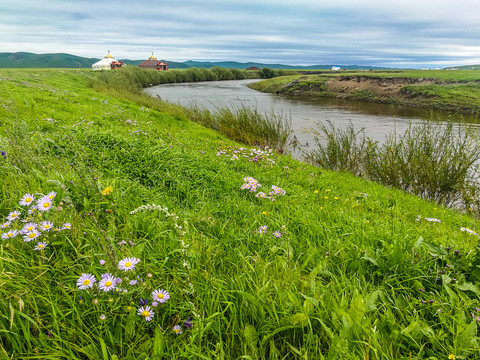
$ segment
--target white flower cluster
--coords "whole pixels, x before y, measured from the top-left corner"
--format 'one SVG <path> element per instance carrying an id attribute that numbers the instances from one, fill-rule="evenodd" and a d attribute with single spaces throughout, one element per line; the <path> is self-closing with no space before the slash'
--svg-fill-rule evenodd
<path id="1" fill-rule="evenodd" d="M 429 222 L 436 222 L 440 223 L 442 221 L 436 218 L 423 218 L 425 220 Z M 420 221 L 422 219 L 422 216 L 418 215 L 417 214 L 417 218 L 415 218 L 416 221 Z"/>
<path id="2" fill-rule="evenodd" d="M 148 211 L 160 211 L 165 213 L 168 214 L 168 208 L 153 204 L 147 204 L 139 207 L 130 212 L 131 215 L 135 214 L 139 212 Z"/>
<path id="3" fill-rule="evenodd" d="M 460 231 L 466 232 L 472 235 L 479 235 L 476 232 L 469 228 L 463 227 L 462 228 L 461 226 Z"/>
<path id="4" fill-rule="evenodd" d="M 219 149 L 216 154 L 218 156 L 230 156 L 230 160 L 239 160 L 242 158 L 248 159 L 248 161 L 252 162 L 256 162 L 265 161 L 271 165 L 276 165 L 276 162 L 272 159 L 270 157 L 275 154 L 272 149 L 267 147 L 263 150 L 261 149 L 257 149 L 253 148 L 249 150 L 243 147 L 236 147 L 232 148 L 230 147 L 226 149 Z"/>
<path id="5" fill-rule="evenodd" d="M 269 192 L 268 195 L 263 192 L 259 192 L 255 194 L 255 197 L 268 199 L 272 201 L 276 201 L 275 200 L 274 196 L 279 195 L 283 196 L 287 192 L 283 189 L 274 185 L 272 185 L 272 191 Z M 251 177 L 245 177 L 244 180 L 245 182 L 241 187 L 242 190 L 248 190 L 251 192 L 257 192 L 257 191 L 262 185 L 258 183 L 259 182 L 255 179 Z"/>
<path id="6" fill-rule="evenodd" d="M 71 230 L 71 223 L 65 223 L 60 227 L 55 227 L 53 221 L 45 220 L 42 214 L 47 214 L 52 207 L 56 192 L 51 192 L 46 195 L 42 195 L 36 200 L 34 195 L 29 193 L 25 194 L 19 201 L 19 205 L 23 207 L 22 211 L 18 210 L 11 211 L 4 222 L 0 225 L 1 235 L 1 240 L 9 240 L 21 235 L 25 244 L 34 240 L 37 241 L 34 250 L 44 250 L 48 245 L 47 239 L 50 232 L 54 231 Z"/>
<path id="7" fill-rule="evenodd" d="M 251 177 L 245 177 L 244 180 L 245 183 L 241 186 L 242 191 L 243 190 L 247 189 L 251 191 L 249 192 L 256 192 L 262 185 L 255 179 Z"/>

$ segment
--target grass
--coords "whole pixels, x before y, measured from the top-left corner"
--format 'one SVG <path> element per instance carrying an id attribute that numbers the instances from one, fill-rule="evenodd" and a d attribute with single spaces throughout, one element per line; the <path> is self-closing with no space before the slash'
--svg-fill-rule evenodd
<path id="1" fill-rule="evenodd" d="M 161 359 L 165 358 L 336 359 L 411 359 L 446 358 L 453 353 L 458 359 L 479 357 L 477 324 L 479 291 L 478 220 L 431 202 L 346 174 L 321 169 L 272 152 L 237 143 L 188 119 L 188 111 L 152 102 L 117 88 L 105 88 L 99 93 L 89 86 L 97 75 L 87 70 L 0 70 L 0 150 L 5 154 L 0 157 L 0 212 L 3 219 L 17 209 L 25 220 L 27 208 L 17 203 L 26 192 L 38 197 L 56 191 L 51 210 L 30 216 L 35 223 L 48 220 L 61 230 L 69 222 L 71 229 L 41 233 L 48 246 L 43 250 L 34 250 L 36 241 L 24 242 L 20 236 L 0 241 L 0 355 L 8 359 Z M 118 287 L 128 291 L 103 292 L 97 287 L 80 291 L 76 284 L 82 273 L 94 275 L 98 284 L 105 272 L 123 279 Z M 159 288 L 169 292 L 170 300 L 153 308 L 151 293 Z M 156 316 L 148 322 L 137 312 L 146 297 Z M 134 270 L 120 271 L 116 265 L 124 258 L 140 259 Z M 241 187 L 248 175 L 264 185 L 255 193 Z M 287 193 L 274 195 L 275 200 L 255 196 L 260 190 L 268 194 L 273 184 Z M 9 229 L 24 227 L 17 219 Z M 182 335 L 173 331 L 175 325 L 182 327 Z M 266 233 L 260 234 L 260 226 L 268 226 Z M 190 318 L 191 330 L 184 322 Z"/>
<path id="2" fill-rule="evenodd" d="M 233 111 L 228 108 L 219 108 L 215 113 L 195 106 L 186 109 L 149 96 L 143 92 L 143 88 L 150 84 L 173 82 L 237 79 L 242 79 L 246 76 L 252 76 L 251 72 L 241 72 L 235 69 L 224 69 L 215 67 L 210 70 L 192 68 L 175 72 L 164 72 L 146 71 L 136 67 L 128 66 L 117 71 L 101 73 L 91 79 L 91 86 L 97 91 L 130 100 L 156 110 L 167 112 L 172 115 L 187 118 L 204 126 L 214 129 L 232 139 L 253 146 L 270 147 L 281 153 L 287 152 L 287 143 L 292 132 L 290 118 L 272 113 L 260 114 L 256 110 L 246 107 L 242 107 Z M 205 74 L 200 78 L 199 74 Z"/>
<path id="3" fill-rule="evenodd" d="M 307 160 L 321 167 L 337 171 L 345 171 L 371 180 L 378 183 L 408 191 L 422 198 L 467 211 L 478 216 L 480 212 L 477 200 L 480 189 L 478 182 L 478 162 L 480 158 L 480 139 L 477 130 L 471 126 L 455 123 L 451 120 L 445 123 L 440 123 L 429 120 L 416 125 L 411 124 L 403 134 L 399 134 L 393 129 L 387 134 L 385 142 L 381 145 L 365 136 L 364 129 L 355 130 L 353 124 L 349 124 L 345 130 L 338 129 L 330 122 L 317 124 L 318 130 L 312 130 L 315 136 L 315 148 L 305 154 Z"/>
<path id="4" fill-rule="evenodd" d="M 373 102 L 398 104 L 433 109 L 450 111 L 456 113 L 460 112 L 477 114 L 480 107 L 480 98 L 478 94 L 480 75 L 480 71 L 468 70 L 457 71 L 439 70 L 398 70 L 394 71 L 347 71 L 315 74 L 309 75 L 291 75 L 268 79 L 248 86 L 259 91 L 292 95 L 300 95 L 326 97 L 336 97 Z M 373 84 L 371 89 L 359 90 L 355 91 L 350 89 L 330 89 L 327 82 L 333 78 L 348 79 L 356 79 L 360 82 L 365 82 L 376 78 L 381 85 L 378 89 Z M 386 79 L 403 83 L 399 94 L 386 91 L 381 79 Z M 429 84 L 412 83 L 411 82 L 429 80 Z"/>

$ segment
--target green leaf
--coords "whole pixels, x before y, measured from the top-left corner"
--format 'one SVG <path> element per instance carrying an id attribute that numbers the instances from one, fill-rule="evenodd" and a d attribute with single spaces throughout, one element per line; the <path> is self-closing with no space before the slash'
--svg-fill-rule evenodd
<path id="1" fill-rule="evenodd" d="M 293 315 L 292 315 L 290 319 L 292 324 L 296 326 L 300 326 L 304 327 L 308 325 L 308 317 L 306 314 L 302 313 L 297 313 Z"/>
<path id="2" fill-rule="evenodd" d="M 448 294 L 449 298 L 449 300 L 452 304 L 456 304 L 458 302 L 459 298 L 457 294 L 448 286 L 445 283 L 443 287 Z"/>
<path id="3" fill-rule="evenodd" d="M 365 306 L 366 310 L 370 311 L 375 310 L 377 309 L 377 305 L 378 297 L 380 293 L 380 290 L 376 290 L 369 294 L 368 294 L 366 298 L 365 299 Z"/>
<path id="4" fill-rule="evenodd" d="M 457 287 L 457 289 L 464 291 L 471 291 L 477 295 L 478 296 L 480 296 L 480 291 L 476 286 L 471 283 L 465 283 L 463 284 L 459 284 L 455 287 Z"/>
<path id="5" fill-rule="evenodd" d="M 423 239 L 424 238 L 420 236 L 415 243 L 413 247 L 413 248 L 417 249 L 415 248 L 418 248 L 424 243 Z"/>
<path id="6" fill-rule="evenodd" d="M 351 303 L 348 313 L 353 321 L 358 324 L 362 319 L 363 318 L 366 311 L 366 308 L 365 308 L 363 296 L 360 294 L 356 294 Z"/>
<path id="7" fill-rule="evenodd" d="M 131 248 L 132 254 L 134 257 L 141 258 L 144 250 L 145 244 L 146 243 L 140 243 Z"/>
<path id="8" fill-rule="evenodd" d="M 159 355 L 163 354 L 164 342 L 162 334 L 160 330 L 161 329 L 156 328 L 155 331 L 153 345 L 153 355 Z"/>
<path id="9" fill-rule="evenodd" d="M 257 333 L 255 327 L 254 327 L 251 325 L 246 325 L 243 332 L 245 339 L 248 344 L 254 346 L 257 341 Z"/>
<path id="10" fill-rule="evenodd" d="M 378 262 L 376 261 L 377 260 L 369 256 L 366 255 L 362 257 L 362 259 L 368 261 L 372 263 L 373 265 L 378 266 Z"/>
<path id="11" fill-rule="evenodd" d="M 321 319 L 317 318 L 317 319 L 320 323 L 325 331 L 325 332 L 331 341 L 334 337 L 334 333 L 333 332 Z"/>
<path id="12" fill-rule="evenodd" d="M 105 343 L 103 339 L 101 338 L 99 339 L 100 343 L 103 357 L 104 360 L 109 360 L 109 358 L 107 348 Z"/>
<path id="13" fill-rule="evenodd" d="M 408 326 L 401 331 L 402 334 L 410 335 L 412 332 L 415 333 L 416 333 L 418 329 L 419 329 L 421 325 L 420 325 L 419 321 L 415 320 Z"/>
<path id="14" fill-rule="evenodd" d="M 306 299 L 303 304 L 303 307 L 306 314 L 311 314 L 315 308 L 312 302 L 308 299 Z"/>
<path id="15" fill-rule="evenodd" d="M 94 344 L 90 344 L 90 345 L 80 348 L 79 351 L 80 352 L 84 354 L 90 359 L 95 360 L 100 359 L 98 352 L 98 350 Z"/>
<path id="16" fill-rule="evenodd" d="M 270 252 L 271 250 L 272 254 L 275 254 L 282 250 L 281 248 L 277 246 L 273 246 L 272 248 L 271 246 Z"/>
<path id="17" fill-rule="evenodd" d="M 452 280 L 452 278 L 448 275 L 444 275 L 446 274 L 442 275 L 442 283 L 446 285 L 446 284 L 450 284 Z"/>
<path id="18" fill-rule="evenodd" d="M 444 258 L 447 254 L 447 250 L 442 247 L 436 244 L 428 242 L 424 242 L 423 244 L 429 249 L 431 254 L 435 256 L 440 256 L 438 257 Z"/>
<path id="19" fill-rule="evenodd" d="M 457 346 L 460 349 L 467 350 L 473 348 L 475 344 L 477 339 L 476 335 L 477 331 L 477 322 L 472 320 L 470 324 L 466 326 L 466 328 L 460 331 L 458 339 Z"/>

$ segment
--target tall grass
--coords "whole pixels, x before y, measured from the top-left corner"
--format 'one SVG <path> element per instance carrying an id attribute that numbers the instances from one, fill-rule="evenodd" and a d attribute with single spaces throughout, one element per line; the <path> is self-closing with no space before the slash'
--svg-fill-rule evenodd
<path id="1" fill-rule="evenodd" d="M 351 122 L 344 130 L 336 128 L 331 122 L 319 123 L 314 131 L 316 148 L 305 155 L 310 162 L 322 167 L 338 171 L 344 171 L 367 178 L 379 183 L 404 190 L 426 199 L 439 202 L 448 206 L 461 206 L 467 209 L 474 203 L 480 191 L 478 179 L 478 163 L 480 159 L 480 139 L 476 128 L 451 121 L 443 123 L 427 121 L 415 125 L 410 123 L 408 128 L 402 135 L 393 130 L 387 136 L 382 146 L 365 136 L 365 129 L 355 130 Z"/>
<path id="2" fill-rule="evenodd" d="M 132 100 L 137 103 L 162 111 L 166 111 L 172 114 L 185 117 L 204 126 L 214 129 L 234 140 L 253 146 L 269 147 L 281 153 L 286 153 L 288 141 L 291 134 L 291 119 L 287 116 L 273 112 L 262 114 L 255 109 L 244 106 L 233 111 L 227 107 L 220 108 L 213 112 L 193 106 L 188 109 L 175 105 L 166 103 L 160 99 L 153 98 L 142 91 L 145 86 L 156 84 L 235 79 L 242 79 L 249 73 L 235 69 L 228 69 L 216 67 L 209 70 L 205 69 L 190 68 L 186 70 L 166 71 L 145 70 L 137 67 L 128 66 L 117 71 L 102 72 L 92 79 L 91 85 L 95 90 Z"/>
<path id="3" fill-rule="evenodd" d="M 278 114 L 272 111 L 264 114 L 258 112 L 257 109 L 242 105 L 242 106 L 234 110 L 227 107 L 222 107 L 213 112 L 201 108 L 197 106 L 193 106 L 189 108 L 188 113 L 191 120 L 216 130 L 233 140 L 254 146 L 267 147 L 271 148 L 280 153 L 285 153 L 288 151 L 287 146 L 292 133 L 291 126 L 291 118 L 283 114 Z"/>
<path id="4" fill-rule="evenodd" d="M 207 81 L 224 80 L 237 80 L 258 77 L 257 73 L 249 71 L 244 71 L 236 69 L 230 69 L 215 67 L 211 69 L 200 68 L 176 69 L 178 70 L 160 71 L 142 69 L 136 66 L 127 66 L 113 71 L 105 71 L 96 73 L 92 79 L 91 86 L 98 91 L 104 91 L 112 88 L 119 89 L 135 93 L 140 93 L 144 87 L 153 85 L 174 83 Z"/>

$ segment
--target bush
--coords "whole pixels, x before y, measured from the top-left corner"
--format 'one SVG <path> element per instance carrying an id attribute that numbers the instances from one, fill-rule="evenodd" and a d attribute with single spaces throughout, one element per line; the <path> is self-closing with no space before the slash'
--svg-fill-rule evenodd
<path id="1" fill-rule="evenodd" d="M 336 129 L 329 121 L 327 126 L 321 122 L 317 124 L 319 130 L 314 132 L 316 149 L 305 155 L 308 161 L 325 168 L 339 171 L 343 171 L 372 180 L 378 183 L 398 188 L 429 200 L 437 201 L 448 206 L 461 206 L 468 209 L 474 204 L 479 190 L 477 182 L 478 173 L 476 165 L 480 159 L 480 141 L 471 127 L 450 122 L 439 124 L 428 120 L 416 125 L 410 124 L 404 134 L 398 135 L 395 130 L 389 134 L 384 144 L 380 145 L 365 136 L 364 129 L 355 131 L 351 122 L 345 130 Z"/>
<path id="2" fill-rule="evenodd" d="M 269 68 L 265 67 L 259 71 L 259 73 L 260 77 L 266 79 L 272 78 L 276 76 L 275 71 Z"/>

